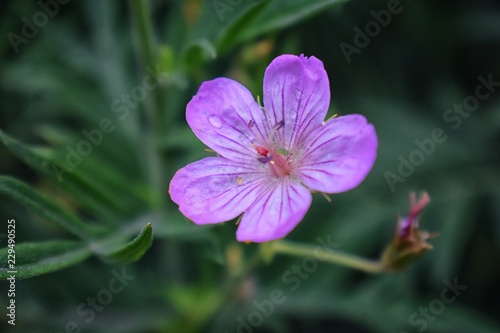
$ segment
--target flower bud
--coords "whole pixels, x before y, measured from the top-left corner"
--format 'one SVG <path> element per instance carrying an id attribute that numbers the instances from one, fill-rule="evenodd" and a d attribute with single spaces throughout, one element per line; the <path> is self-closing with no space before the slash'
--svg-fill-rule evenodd
<path id="1" fill-rule="evenodd" d="M 382 256 L 382 262 L 388 271 L 395 271 L 403 269 L 410 263 L 428 250 L 432 249 L 432 245 L 426 241 L 439 235 L 436 233 L 430 233 L 419 229 L 420 215 L 424 208 L 430 201 L 429 196 L 425 191 L 417 203 L 415 192 L 410 194 L 410 211 L 408 216 L 402 217 L 398 216 L 395 233 L 391 242 L 385 250 Z"/>

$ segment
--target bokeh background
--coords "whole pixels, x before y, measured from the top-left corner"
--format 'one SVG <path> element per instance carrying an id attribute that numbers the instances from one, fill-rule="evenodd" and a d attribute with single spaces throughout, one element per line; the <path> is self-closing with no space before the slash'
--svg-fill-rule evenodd
<path id="1" fill-rule="evenodd" d="M 32 265 L 34 272 L 55 271 L 16 281 L 16 326 L 6 324 L 8 282 L 0 281 L 0 332 L 342 332 L 357 333 L 448 332 L 453 333 L 500 332 L 500 172 L 500 75 L 500 2 L 492 0 L 313 1 L 297 0 L 248 1 L 244 0 L 198 1 L 40 1 L 2 1 L 0 14 L 0 125 L 3 143 L 0 147 L 0 173 L 22 182 L 2 177 L 0 207 L 0 267 L 5 273 L 7 220 L 16 219 L 17 266 Z M 408 193 L 427 191 L 432 200 L 422 217 L 421 228 L 441 234 L 430 242 L 435 246 L 404 271 L 394 274 L 369 275 L 347 268 L 321 263 L 300 274 L 293 268 L 308 264 L 302 258 L 279 255 L 270 263 L 249 268 L 259 246 L 236 243 L 234 222 L 208 228 L 196 227 L 182 216 L 167 195 L 167 186 L 175 170 L 208 154 L 184 121 L 185 106 L 202 82 L 222 75 L 244 83 L 255 96 L 262 95 L 263 71 L 275 56 L 285 53 L 314 55 L 323 61 L 331 82 L 331 114 L 362 113 L 375 126 L 379 139 L 378 157 L 372 172 L 356 190 L 332 196 L 331 204 L 317 194 L 306 218 L 287 238 L 314 245 L 329 238 L 339 249 L 376 259 L 391 239 L 397 214 L 408 213 Z M 86 138 L 83 134 L 104 125 L 110 132 L 72 167 L 64 169 L 68 152 Z M 112 252 L 133 238 L 149 223 L 154 237 L 151 247 L 143 254 L 147 241 L 122 258 Z M 492 81 L 488 98 L 467 106 L 471 111 L 454 112 L 465 103 L 473 103 L 481 78 Z M 447 139 L 425 155 L 414 140 L 427 142 L 440 127 Z M 442 302 L 446 281 L 466 286 L 452 302 Z M 109 293 L 111 279 L 125 272 L 129 277 L 118 292 Z M 67 216 L 46 215 L 48 207 L 58 207 L 82 222 L 83 227 Z M 401 174 L 400 165 L 411 158 L 419 164 Z M 279 304 L 268 306 L 273 290 L 281 295 Z M 93 228 L 103 237 L 78 237 Z M 40 192 L 47 201 L 37 208 L 38 196 Z M 374 18 L 387 12 L 383 26 Z M 366 28 L 372 29 L 369 37 L 358 37 Z M 388 175 L 399 175 L 398 181 L 387 182 Z M 27 21 L 37 24 L 35 31 L 25 26 Z M 27 200 L 13 200 L 14 191 Z"/>

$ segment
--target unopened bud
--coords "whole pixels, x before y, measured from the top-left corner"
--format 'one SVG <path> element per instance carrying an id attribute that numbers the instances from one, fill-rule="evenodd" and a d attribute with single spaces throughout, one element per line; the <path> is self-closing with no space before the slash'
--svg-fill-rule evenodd
<path id="1" fill-rule="evenodd" d="M 402 217 L 398 216 L 396 227 L 392 241 L 385 250 L 382 256 L 382 262 L 387 269 L 391 271 L 396 271 L 404 268 L 410 263 L 428 250 L 432 249 L 432 245 L 426 241 L 439 235 L 436 233 L 430 233 L 419 229 L 420 215 L 425 206 L 430 202 L 430 198 L 428 194 L 424 192 L 417 203 L 415 192 L 410 194 L 410 211 L 408 216 Z"/>

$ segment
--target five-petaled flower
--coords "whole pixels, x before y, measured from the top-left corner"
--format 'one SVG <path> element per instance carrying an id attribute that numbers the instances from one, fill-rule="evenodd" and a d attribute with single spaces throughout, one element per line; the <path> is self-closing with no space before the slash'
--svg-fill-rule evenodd
<path id="1" fill-rule="evenodd" d="M 362 115 L 347 115 L 323 121 L 329 108 L 330 96 L 329 81 L 322 62 L 314 57 L 282 55 L 273 60 L 265 72 L 263 86 L 263 108 L 257 104 L 249 91 L 237 82 L 223 77 L 204 82 L 187 106 L 186 119 L 196 136 L 206 145 L 217 153 L 218 157 L 208 157 L 188 165 L 177 172 L 170 183 L 169 194 L 184 215 L 197 224 L 210 224 L 228 221 L 244 213 L 236 233 L 237 240 L 248 242 L 265 242 L 285 237 L 302 220 L 312 201 L 311 190 L 326 193 L 339 193 L 355 188 L 366 176 L 376 159 L 377 139 L 374 128 Z"/>

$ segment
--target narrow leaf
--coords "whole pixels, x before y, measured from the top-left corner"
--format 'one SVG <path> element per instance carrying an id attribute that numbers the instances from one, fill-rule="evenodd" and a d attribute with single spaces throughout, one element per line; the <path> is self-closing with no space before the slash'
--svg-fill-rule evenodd
<path id="1" fill-rule="evenodd" d="M 257 37 L 262 34 L 285 28 L 293 25 L 313 16 L 329 7 L 345 2 L 347 0 L 318 0 L 314 1 L 292 0 L 283 0 L 269 1 L 266 0 L 256 3 L 249 7 L 235 20 L 220 30 L 217 39 L 218 50 L 223 53 L 239 43 L 250 40 Z"/>
<path id="2" fill-rule="evenodd" d="M 9 247 L 0 249 L 0 280 L 4 280 L 12 276 L 19 280 L 53 272 L 71 266 L 84 260 L 90 256 L 91 252 L 82 241 L 51 241 L 49 242 L 26 243 L 15 246 L 15 256 L 13 253 Z"/>
<path id="3" fill-rule="evenodd" d="M 81 174 L 75 169 L 71 169 L 36 153 L 35 149 L 30 148 L 17 140 L 0 131 L 0 140 L 17 156 L 35 170 L 55 181 L 76 198 L 90 210 L 106 220 L 113 221 L 118 221 L 123 217 L 128 215 L 126 208 L 109 193 L 102 193 L 106 190 L 93 182 L 89 179 L 82 178 Z M 117 217 L 117 212 L 122 214 Z"/>
<path id="4" fill-rule="evenodd" d="M 140 259 L 144 253 L 148 250 L 152 243 L 153 235 L 153 230 L 152 226 L 149 222 L 146 226 L 136 238 L 128 243 L 113 251 L 102 256 L 103 260 L 107 262 L 118 263 L 128 263 L 136 261 Z"/>
<path id="5" fill-rule="evenodd" d="M 280 1 L 270 1 L 270 3 L 261 14 L 253 21 L 251 26 L 241 31 L 241 35 L 239 37 L 239 41 L 248 40 L 254 38 L 260 34 L 269 32 L 291 26 L 315 15 L 331 6 L 341 4 L 347 0 L 318 0 L 314 1 L 292 0 L 282 0 Z"/>
<path id="6" fill-rule="evenodd" d="M 34 190 L 24 183 L 11 177 L 4 176 L 0 176 L 0 193 L 12 199 L 21 205 L 27 208 L 37 215 L 55 224 L 65 230 L 82 239 L 90 239 L 103 234 L 104 230 L 102 227 L 85 223 L 37 191 Z"/>

